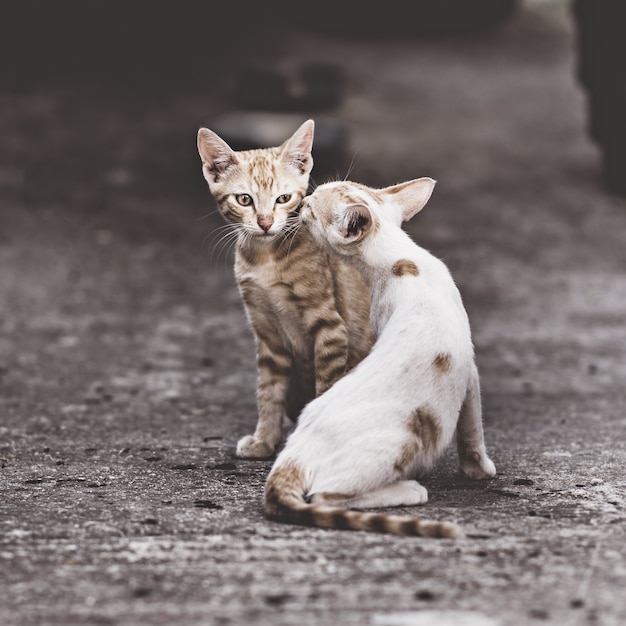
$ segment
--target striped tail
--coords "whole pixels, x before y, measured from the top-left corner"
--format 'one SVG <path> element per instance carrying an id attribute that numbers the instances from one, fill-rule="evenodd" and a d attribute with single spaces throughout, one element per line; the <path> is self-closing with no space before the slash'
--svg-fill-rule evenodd
<path id="1" fill-rule="evenodd" d="M 323 505 L 307 503 L 304 497 L 306 491 L 303 473 L 295 463 L 286 463 L 273 469 L 265 486 L 265 508 L 268 518 L 285 523 L 307 526 L 343 530 L 365 531 L 406 536 L 418 536 L 442 538 L 455 538 L 458 533 L 458 528 L 454 523 L 425 520 L 410 517 L 335 508 Z"/>

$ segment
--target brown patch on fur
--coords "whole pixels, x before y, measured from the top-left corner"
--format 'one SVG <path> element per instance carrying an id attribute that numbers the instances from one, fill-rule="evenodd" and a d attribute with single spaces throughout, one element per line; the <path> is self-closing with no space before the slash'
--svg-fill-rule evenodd
<path id="1" fill-rule="evenodd" d="M 346 204 L 363 204 L 363 198 L 360 196 L 352 193 L 351 189 L 340 189 L 338 193 L 340 200 Z"/>
<path id="2" fill-rule="evenodd" d="M 452 362 L 452 356 L 448 353 L 439 353 L 433 361 L 433 365 L 438 371 L 442 373 L 446 373 L 450 371 Z"/>
<path id="3" fill-rule="evenodd" d="M 405 259 L 401 259 L 395 263 L 392 267 L 392 272 L 394 276 L 400 277 L 408 275 L 415 276 L 419 276 L 419 269 L 416 264 L 412 261 Z"/>
<path id="4" fill-rule="evenodd" d="M 388 532 L 388 528 L 389 524 L 388 516 L 382 513 L 373 513 L 369 518 L 367 522 L 367 528 L 372 531 L 382 533 Z"/>
<path id="5" fill-rule="evenodd" d="M 331 511 L 326 514 L 326 520 L 329 522 L 328 527 L 339 530 L 347 530 L 351 529 L 351 522 L 350 515 L 345 510 L 337 509 L 338 510 Z"/>
<path id="6" fill-rule="evenodd" d="M 424 406 L 417 409 L 412 413 L 409 426 L 411 430 L 422 444 L 423 448 L 426 452 L 432 453 L 438 448 L 441 437 L 441 427 L 436 416 L 429 407 Z"/>
<path id="7" fill-rule="evenodd" d="M 294 502 L 300 500 L 304 503 L 304 477 L 300 468 L 295 462 L 285 462 L 284 464 L 277 467 L 271 472 L 265 487 L 265 507 L 267 512 L 270 517 L 277 517 L 288 522 L 292 520 L 292 516 L 285 500 Z"/>
<path id="8" fill-rule="evenodd" d="M 399 458 L 394 465 L 394 470 L 398 472 L 403 477 L 407 476 L 407 473 L 413 464 L 419 451 L 419 447 L 418 440 L 414 439 L 412 441 L 403 445 L 401 449 Z"/>

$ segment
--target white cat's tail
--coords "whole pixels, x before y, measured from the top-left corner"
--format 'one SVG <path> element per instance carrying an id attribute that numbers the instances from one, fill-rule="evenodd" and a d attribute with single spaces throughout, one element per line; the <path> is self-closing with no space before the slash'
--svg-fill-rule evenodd
<path id="1" fill-rule="evenodd" d="M 425 520 L 409 517 L 336 508 L 323 505 L 306 502 L 305 495 L 307 490 L 303 473 L 297 464 L 288 462 L 272 469 L 265 486 L 265 510 L 270 519 L 285 523 L 342 530 L 356 530 L 408 536 L 419 536 L 443 538 L 455 538 L 459 529 L 454 523 Z"/>

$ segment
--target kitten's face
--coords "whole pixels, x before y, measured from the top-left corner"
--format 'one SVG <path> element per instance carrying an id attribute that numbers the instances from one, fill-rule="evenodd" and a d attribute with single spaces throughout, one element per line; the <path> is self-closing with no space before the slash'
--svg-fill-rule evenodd
<path id="1" fill-rule="evenodd" d="M 371 208 L 381 203 L 381 199 L 375 196 L 375 191 L 357 183 L 347 182 L 332 182 L 321 185 L 310 195 L 303 200 L 300 215 L 301 221 L 308 229 L 318 244 L 337 254 L 344 256 L 352 256 L 358 253 L 361 242 L 373 231 L 377 228 L 378 218 Z"/>
<path id="2" fill-rule="evenodd" d="M 381 225 L 388 224 L 398 227 L 422 209 L 428 200 L 434 187 L 435 181 L 429 178 L 422 178 L 381 189 L 374 189 L 361 184 L 347 181 L 327 183 L 319 186 L 312 194 L 304 199 L 301 210 L 301 219 L 319 244 L 342 256 L 354 256 L 361 255 L 363 246 L 373 239 Z"/>
<path id="3" fill-rule="evenodd" d="M 258 151 L 256 154 L 239 153 L 226 179 L 219 180 L 211 185 L 211 190 L 217 201 L 222 214 L 227 221 L 238 226 L 242 232 L 253 237 L 266 238 L 270 239 L 286 230 L 297 217 L 296 212 L 305 193 L 308 183 L 308 176 L 296 176 L 291 168 L 283 166 L 272 153 Z"/>
<path id="4" fill-rule="evenodd" d="M 297 211 L 308 186 L 309 174 L 313 164 L 311 154 L 314 123 L 309 119 L 282 146 L 248 151 L 233 151 L 215 132 L 202 128 L 198 134 L 198 147 L 203 165 L 203 173 L 225 219 L 239 228 L 241 234 L 259 241 L 269 241 L 286 232 L 298 222 Z"/>

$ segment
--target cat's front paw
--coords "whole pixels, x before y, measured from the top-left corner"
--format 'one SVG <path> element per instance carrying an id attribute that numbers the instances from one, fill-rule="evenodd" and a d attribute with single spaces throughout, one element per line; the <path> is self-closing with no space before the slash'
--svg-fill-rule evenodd
<path id="1" fill-rule="evenodd" d="M 239 440 L 236 451 L 237 456 L 243 458 L 250 458 L 263 459 L 271 457 L 275 454 L 275 448 L 268 443 L 251 435 L 248 435 Z"/>
<path id="2" fill-rule="evenodd" d="M 492 460 L 485 454 L 480 454 L 475 452 L 460 460 L 460 468 L 463 474 L 472 479 L 477 480 L 481 480 L 494 477 L 496 474 L 496 467 Z"/>
<path id="3" fill-rule="evenodd" d="M 415 480 L 408 480 L 401 483 L 406 493 L 406 501 L 401 504 L 411 506 L 427 503 L 428 499 L 428 489 Z"/>

